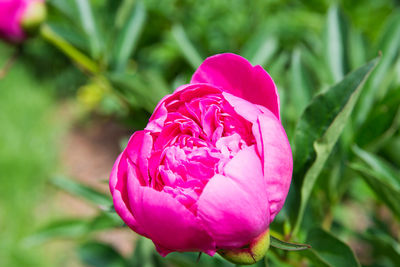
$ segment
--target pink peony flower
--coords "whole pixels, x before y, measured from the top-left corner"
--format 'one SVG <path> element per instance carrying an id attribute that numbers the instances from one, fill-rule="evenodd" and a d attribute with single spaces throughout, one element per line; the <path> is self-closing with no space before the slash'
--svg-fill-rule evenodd
<path id="1" fill-rule="evenodd" d="M 36 27 L 43 21 L 46 14 L 44 0 L 0 0 L 0 38 L 10 42 L 17 43 L 23 41 L 27 36 L 25 29 L 31 29 Z"/>
<path id="2" fill-rule="evenodd" d="M 238 249 L 252 244 L 269 229 L 269 225 L 282 207 L 289 189 L 292 173 L 292 155 L 288 139 L 280 121 L 279 108 L 279 97 L 274 82 L 265 70 L 259 66 L 252 66 L 246 59 L 234 54 L 220 54 L 206 59 L 192 77 L 191 83 L 177 88 L 174 93 L 163 98 L 159 103 L 144 130 L 135 132 L 131 137 L 126 148 L 117 159 L 110 176 L 110 187 L 116 212 L 132 230 L 152 240 L 158 252 L 164 256 L 173 251 L 200 251 L 212 255 L 217 251 Z"/>

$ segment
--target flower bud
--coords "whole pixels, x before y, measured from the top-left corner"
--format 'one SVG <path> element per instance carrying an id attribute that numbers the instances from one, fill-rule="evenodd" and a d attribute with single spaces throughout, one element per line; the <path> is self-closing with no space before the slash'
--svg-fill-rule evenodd
<path id="1" fill-rule="evenodd" d="M 45 4 L 43 1 L 37 0 L 38 1 L 31 0 L 24 13 L 21 21 L 21 25 L 25 32 L 30 33 L 35 33 L 39 28 L 42 22 L 46 20 L 47 12 Z"/>
<path id="2" fill-rule="evenodd" d="M 235 264 L 244 265 L 250 265 L 255 263 L 261 260 L 265 255 L 269 248 L 270 244 L 270 237 L 269 230 L 266 231 L 252 241 L 250 244 L 241 248 L 233 249 L 222 249 L 217 251 L 222 257 L 231 262 Z"/>
<path id="3" fill-rule="evenodd" d="M 40 25 L 46 18 L 46 8 L 45 4 L 43 0 L 2 0 L 0 3 L 0 38 L 12 43 L 18 43 L 24 41 L 27 37 L 27 36 L 36 32 Z"/>

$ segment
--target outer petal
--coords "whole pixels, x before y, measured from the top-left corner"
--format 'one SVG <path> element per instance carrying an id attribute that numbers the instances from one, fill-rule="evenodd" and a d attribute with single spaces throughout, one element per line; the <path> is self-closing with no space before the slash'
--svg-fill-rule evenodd
<path id="1" fill-rule="evenodd" d="M 258 104 L 267 107 L 279 120 L 279 98 L 276 87 L 272 79 L 266 71 L 259 65 L 253 67 L 246 59 L 234 54 L 226 53 L 228 54 L 221 54 L 210 57 L 205 60 L 196 71 L 192 77 L 191 83 L 208 83 L 218 87 L 224 91 L 244 99 L 254 104 Z"/>
<path id="2" fill-rule="evenodd" d="M 243 149 L 225 167 L 225 176 L 217 174 L 208 182 L 198 201 L 198 216 L 203 220 L 204 224 L 216 242 L 218 248 L 236 248 L 247 244 L 267 229 L 269 224 L 268 201 L 262 171 L 262 165 L 254 146 Z"/>
<path id="3" fill-rule="evenodd" d="M 267 109 L 262 106 L 254 105 L 245 100 L 224 92 L 223 94 L 225 98 L 234 108 L 235 112 L 253 124 L 252 131 L 257 143 L 257 149 L 263 161 L 263 171 L 267 186 L 271 217 L 271 222 L 277 213 L 281 210 L 288 192 L 292 176 L 293 162 L 291 148 L 285 132 L 279 120 Z"/>
<path id="4" fill-rule="evenodd" d="M 267 112 L 258 116 L 258 124 L 260 132 L 262 144 L 262 157 L 264 164 L 263 170 L 267 185 L 267 191 L 269 202 L 271 216 L 271 220 L 273 220 L 275 216 L 281 209 L 288 193 L 291 181 L 293 166 L 293 160 L 290 145 L 285 132 L 281 124 L 272 113 Z M 253 127 L 253 132 L 257 127 Z"/>
<path id="5" fill-rule="evenodd" d="M 146 236 L 150 238 L 155 244 L 160 254 L 164 256 L 173 251 L 202 251 L 213 256 L 216 250 L 215 243 L 210 236 L 205 230 L 201 223 L 200 219 L 196 217 L 180 203 L 169 195 L 163 192 L 159 192 L 152 188 L 140 186 L 135 176 L 134 170 L 131 165 L 127 184 L 130 206 L 138 223 L 142 228 Z"/>
<path id="6" fill-rule="evenodd" d="M 127 164 L 125 160 L 121 162 L 122 157 L 126 159 L 124 153 L 121 153 L 117 159 L 115 163 L 111 172 L 109 184 L 111 193 L 113 198 L 114 207 L 117 213 L 128 226 L 133 230 L 139 234 L 143 235 L 144 233 L 134 217 L 129 207 L 127 191 L 126 187 L 127 179 Z"/>

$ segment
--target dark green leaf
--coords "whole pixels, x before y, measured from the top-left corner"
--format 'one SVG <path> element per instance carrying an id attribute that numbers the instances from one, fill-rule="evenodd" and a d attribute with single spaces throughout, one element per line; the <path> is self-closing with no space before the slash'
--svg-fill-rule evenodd
<path id="1" fill-rule="evenodd" d="M 90 201 L 95 204 L 103 206 L 108 207 L 112 205 L 112 201 L 110 197 L 95 190 L 87 186 L 81 184 L 71 179 L 66 178 L 61 176 L 57 176 L 50 180 L 51 183 L 61 189 L 67 192 L 84 198 L 85 199 Z"/>
<path id="2" fill-rule="evenodd" d="M 146 11 L 144 6 L 142 2 L 138 0 L 134 10 L 130 14 L 127 19 L 121 31 L 117 36 L 115 45 L 114 50 L 114 63 L 116 71 L 122 71 L 125 67 L 138 42 L 140 34 L 145 24 L 146 16 Z"/>
<path id="3" fill-rule="evenodd" d="M 81 261 L 90 266 L 97 267 L 123 267 L 123 266 L 127 267 L 128 265 L 126 261 L 114 248 L 107 244 L 92 241 L 84 244 L 79 247 L 77 251 Z"/>
<path id="4" fill-rule="evenodd" d="M 330 233 L 327 232 L 321 229 L 312 229 L 309 233 L 307 238 L 307 242 L 312 246 L 312 249 L 302 252 L 301 253 L 310 259 L 312 263 L 318 266 L 346 267 L 355 267 L 360 266 L 358 261 L 350 247 Z"/>
<path id="5" fill-rule="evenodd" d="M 277 248 L 284 250 L 292 251 L 303 250 L 311 248 L 311 246 L 306 244 L 302 244 L 286 242 L 278 239 L 272 236 L 270 236 L 270 245 Z"/>
<path id="6" fill-rule="evenodd" d="M 294 157 L 294 180 L 296 189 L 301 193 L 301 199 L 294 231 L 295 233 L 299 229 L 308 200 L 317 178 L 349 118 L 355 104 L 361 91 L 362 85 L 368 75 L 377 63 L 378 59 L 375 59 L 350 74 L 342 81 L 328 90 L 314 97 L 300 118 L 295 132 Z M 298 197 L 291 196 L 291 203 L 298 203 Z M 295 215 L 297 208 L 296 204 L 291 206 Z"/>

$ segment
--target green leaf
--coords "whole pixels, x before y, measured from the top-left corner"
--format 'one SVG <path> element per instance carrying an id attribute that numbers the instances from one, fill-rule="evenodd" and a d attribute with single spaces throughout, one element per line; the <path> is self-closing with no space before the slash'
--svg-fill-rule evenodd
<path id="1" fill-rule="evenodd" d="M 379 199 L 383 202 L 395 213 L 398 218 L 400 218 L 400 190 L 396 189 L 393 184 L 389 183 L 381 173 L 379 173 L 373 169 L 366 167 L 359 163 L 351 163 L 350 166 L 353 170 L 357 171 L 365 181 L 375 193 Z"/>
<path id="2" fill-rule="evenodd" d="M 335 5 L 330 8 L 328 12 L 326 24 L 325 41 L 325 56 L 333 81 L 337 82 L 341 80 L 347 72 L 346 51 L 347 43 L 347 25 L 344 16 L 338 6 Z"/>
<path id="3" fill-rule="evenodd" d="M 360 266 L 358 261 L 350 247 L 345 243 L 340 240 L 333 235 L 321 229 L 317 228 L 318 229 L 313 229 L 308 233 L 307 242 L 313 247 L 307 251 L 299 252 L 307 257 L 317 266 L 347 267 L 356 267 Z"/>
<path id="4" fill-rule="evenodd" d="M 130 14 L 127 19 L 121 31 L 117 36 L 115 45 L 114 50 L 114 63 L 116 71 L 121 71 L 125 68 L 127 63 L 137 44 L 141 33 L 145 24 L 146 18 L 146 10 L 144 5 L 142 1 L 138 1 L 134 9 Z"/>
<path id="5" fill-rule="evenodd" d="M 77 250 L 77 252 L 81 261 L 90 266 L 97 267 L 123 267 L 123 266 L 127 267 L 128 265 L 126 261 L 114 248 L 107 244 L 102 243 L 93 241 L 84 244 L 80 246 Z"/>
<path id="6" fill-rule="evenodd" d="M 387 86 L 383 87 L 382 84 L 387 75 L 393 67 L 393 65 L 398 57 L 400 49 L 400 11 L 397 11 L 389 20 L 389 22 L 386 28 L 383 32 L 383 36 L 381 37 L 381 41 L 378 47 L 382 54 L 382 58 L 374 71 L 371 75 L 366 84 L 365 89 L 361 96 L 355 112 L 356 116 L 356 125 L 359 126 L 367 119 L 369 112 L 372 108 L 378 92 L 379 92 L 381 96 L 385 94 L 387 90 Z"/>
<path id="7" fill-rule="evenodd" d="M 116 73 L 108 76 L 113 86 L 129 103 L 133 108 L 141 107 L 151 113 L 154 109 L 157 103 L 166 93 L 163 88 L 163 86 L 159 87 L 155 87 L 151 85 L 162 83 L 156 77 L 155 80 L 150 79 L 153 78 L 146 73 L 134 74 L 120 73 Z M 141 119 L 147 119 L 146 117 Z"/>
<path id="8" fill-rule="evenodd" d="M 103 206 L 108 207 L 112 205 L 112 201 L 110 197 L 95 190 L 87 186 L 81 184 L 71 179 L 66 178 L 61 176 L 57 176 L 52 179 L 50 179 L 50 183 L 63 190 L 69 193 L 82 197 L 87 200 L 95 204 Z"/>
<path id="9" fill-rule="evenodd" d="M 365 42 L 363 36 L 360 31 L 357 30 L 353 28 L 352 27 L 350 35 L 349 33 L 350 41 L 348 48 L 348 52 L 350 64 L 352 69 L 353 69 L 357 68 L 366 63 L 366 52 L 367 50 Z"/>
<path id="10" fill-rule="evenodd" d="M 306 244 L 302 244 L 286 242 L 278 239 L 272 236 L 270 236 L 270 245 L 277 248 L 284 250 L 293 251 L 303 250 L 311 248 L 311 246 Z"/>
<path id="11" fill-rule="evenodd" d="M 88 221 L 80 219 L 63 219 L 65 220 L 54 221 L 42 228 L 37 231 L 23 240 L 23 244 L 27 247 L 36 246 L 41 244 L 50 240 L 64 238 L 77 238 L 82 236 L 87 233 L 88 229 Z"/>
<path id="12" fill-rule="evenodd" d="M 266 66 L 278 50 L 278 41 L 275 36 L 267 35 L 263 35 L 257 32 L 255 37 L 251 38 L 249 42 L 245 44 L 243 49 L 240 54 L 244 57 L 248 59 L 253 65 L 257 65 Z"/>
<path id="13" fill-rule="evenodd" d="M 148 239 L 143 237 L 139 237 L 136 242 L 135 246 L 135 250 L 133 254 L 131 259 L 129 261 L 129 266 L 132 267 L 150 267 L 165 266 L 160 263 L 160 257 L 157 253 L 151 240 Z"/>
<path id="14" fill-rule="evenodd" d="M 41 37 L 56 47 L 77 64 L 85 70 L 92 74 L 96 74 L 99 70 L 97 64 L 91 59 L 87 56 L 81 52 L 68 42 L 60 36 L 48 25 L 43 25 L 40 30 Z"/>
<path id="15" fill-rule="evenodd" d="M 123 222 L 116 213 L 102 212 L 101 214 L 91 219 L 64 219 L 51 222 L 47 225 L 41 228 L 34 233 L 23 240 L 24 245 L 28 247 L 38 245 L 51 240 L 63 238 L 80 238 L 95 231 L 97 231 L 124 226 Z"/>
<path id="16" fill-rule="evenodd" d="M 190 65 L 194 68 L 192 69 L 197 69 L 203 61 L 203 57 L 198 53 L 194 46 L 190 41 L 184 30 L 184 28 L 179 24 L 175 24 L 172 28 L 171 32 L 181 52 Z"/>
<path id="17" fill-rule="evenodd" d="M 381 179 L 387 183 L 392 185 L 394 189 L 400 191 L 400 172 L 397 170 L 382 158 L 372 153 L 370 153 L 354 145 L 352 148 L 355 154 L 367 164 L 370 168 L 374 170 L 374 172 L 378 174 Z"/>
<path id="18" fill-rule="evenodd" d="M 292 53 L 292 59 L 290 72 L 291 76 L 291 85 L 290 87 L 291 91 L 290 96 L 292 100 L 291 103 L 297 114 L 301 114 L 301 113 L 309 102 L 311 95 L 311 87 L 312 89 L 309 73 L 308 75 L 307 70 L 302 61 L 300 51 L 301 50 L 297 49 Z"/>
<path id="19" fill-rule="evenodd" d="M 121 227 L 125 225 L 121 218 L 119 217 L 117 213 L 104 211 L 90 221 L 88 224 L 90 231 L 94 231 L 107 229 Z"/>
<path id="20" fill-rule="evenodd" d="M 102 41 L 100 37 L 99 31 L 97 27 L 92 8 L 89 0 L 74 0 L 79 14 L 79 18 L 81 26 L 87 37 L 90 45 L 90 49 L 92 57 L 96 59 L 100 57 L 102 46 Z"/>
<path id="21" fill-rule="evenodd" d="M 294 146 L 294 181 L 297 192 L 301 191 L 300 201 L 300 205 L 297 218 L 294 229 L 294 234 L 298 231 L 303 218 L 303 215 L 316 180 L 346 124 L 348 120 L 361 91 L 362 85 L 368 75 L 377 63 L 378 59 L 375 59 L 350 74 L 342 81 L 328 90 L 314 97 L 300 118 L 295 131 Z M 291 195 L 291 211 L 295 214 L 298 207 L 296 204 L 299 196 Z"/>

